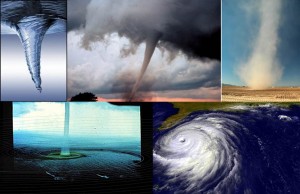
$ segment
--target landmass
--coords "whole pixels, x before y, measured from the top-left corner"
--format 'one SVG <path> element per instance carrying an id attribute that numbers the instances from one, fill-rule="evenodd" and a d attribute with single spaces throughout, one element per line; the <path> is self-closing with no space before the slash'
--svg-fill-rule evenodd
<path id="1" fill-rule="evenodd" d="M 226 84 L 222 84 L 222 101 L 231 102 L 299 102 L 300 100 L 300 87 L 298 86 L 284 87 L 272 87 L 267 89 L 261 90 L 255 90 L 248 88 L 250 87 L 242 86 L 235 86 Z"/>
<path id="2" fill-rule="evenodd" d="M 175 125 L 176 124 L 191 113 L 197 111 L 210 111 L 214 110 L 231 111 L 245 111 L 241 108 L 236 109 L 231 107 L 248 106 L 255 106 L 267 104 L 271 104 L 282 107 L 287 108 L 288 108 L 293 105 L 299 105 L 300 107 L 300 102 L 295 103 L 293 102 L 281 102 L 283 103 L 275 102 L 270 103 L 258 102 L 249 102 L 245 103 L 241 102 L 240 103 L 236 102 L 222 102 L 200 103 L 186 103 L 174 102 L 173 104 L 172 102 L 174 108 L 179 110 L 177 114 L 175 114 L 166 119 L 159 128 L 159 130 L 164 130 L 169 128 Z"/>

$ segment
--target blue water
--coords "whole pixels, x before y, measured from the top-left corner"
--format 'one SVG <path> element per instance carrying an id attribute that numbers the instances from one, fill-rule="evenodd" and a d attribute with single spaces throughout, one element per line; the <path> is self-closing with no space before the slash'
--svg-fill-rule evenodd
<path id="1" fill-rule="evenodd" d="M 60 153 L 61 148 L 65 146 L 64 137 L 53 134 L 47 134 L 22 131 L 14 131 L 14 141 L 15 159 L 14 170 L 18 172 L 39 173 L 47 175 L 54 180 L 60 181 L 87 180 L 119 179 L 124 180 L 128 178 L 140 178 L 139 163 L 142 161 L 140 140 L 135 138 L 117 137 L 98 137 L 70 136 L 69 141 L 69 147 L 71 152 L 76 152 L 84 155 L 84 157 L 66 160 L 51 160 L 44 158 L 50 153 L 56 152 Z"/>
<path id="2" fill-rule="evenodd" d="M 172 115 L 178 113 L 178 109 L 174 108 L 172 104 L 170 103 L 154 103 L 153 106 L 153 118 L 155 122 L 153 123 L 154 127 L 154 129 L 158 129 L 165 120 Z"/>
<path id="3" fill-rule="evenodd" d="M 262 106 L 254 108 L 248 107 L 247 110 L 230 112 L 218 111 L 199 111 L 192 113 L 175 126 L 162 132 L 155 133 L 153 142 L 154 146 L 154 152 L 161 156 L 154 157 L 154 175 L 153 179 L 154 185 L 153 193 L 172 193 L 181 191 L 183 193 L 266 193 L 274 194 L 278 193 L 299 193 L 300 187 L 300 106 L 295 106 L 288 108 L 282 108 L 274 106 Z M 192 157 L 189 152 L 194 153 L 199 152 L 199 162 L 205 161 L 205 158 L 201 158 L 201 153 L 208 150 L 197 146 L 201 139 L 196 140 L 192 139 L 195 134 L 207 141 L 204 145 L 215 145 L 208 148 L 221 155 L 214 155 L 214 160 L 219 163 L 211 168 L 217 171 L 208 171 L 197 178 L 187 177 L 194 173 L 183 172 L 178 174 L 170 172 L 172 165 L 176 166 L 176 162 L 180 162 Z M 183 127 L 187 122 L 199 127 L 197 131 L 190 127 L 185 141 L 190 141 L 195 146 L 188 147 L 183 154 L 181 147 L 172 141 L 177 137 L 172 132 Z M 171 112 L 172 106 L 164 106 L 166 109 L 165 113 L 161 107 L 159 110 L 159 103 L 154 105 L 154 115 L 159 115 L 154 120 L 154 130 L 160 125 L 165 115 Z M 168 136 L 173 139 L 161 143 L 161 139 Z M 158 146 L 169 146 L 167 151 L 156 150 L 164 148 Z M 185 163 L 191 171 L 195 167 Z M 210 126 L 216 127 L 215 131 L 211 132 Z M 202 165 L 200 169 L 206 167 L 207 163 Z M 169 160 L 161 160 L 161 157 Z M 170 156 L 175 160 L 170 160 Z M 210 162 L 216 162 L 208 160 Z"/>
<path id="4" fill-rule="evenodd" d="M 94 135 L 94 137 L 88 136 L 77 136 L 69 135 L 69 147 L 72 148 L 114 148 L 127 150 L 136 152 L 140 154 L 141 147 L 139 138 L 110 136 L 101 137 L 101 136 Z M 64 146 L 64 141 L 65 139 L 63 134 L 61 135 L 45 133 L 41 133 L 28 131 L 16 130 L 14 133 L 14 144 L 15 148 L 28 147 L 45 149 L 44 148 L 54 149 L 52 148 L 60 148 Z"/>

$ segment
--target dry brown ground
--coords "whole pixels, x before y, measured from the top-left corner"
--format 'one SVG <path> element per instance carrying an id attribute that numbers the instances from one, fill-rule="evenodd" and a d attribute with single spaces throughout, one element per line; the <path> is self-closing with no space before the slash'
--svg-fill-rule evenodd
<path id="1" fill-rule="evenodd" d="M 300 102 L 300 87 L 276 87 L 268 89 L 262 90 L 252 90 L 247 87 L 233 86 L 223 86 L 222 89 L 222 101 L 229 102 Z"/>

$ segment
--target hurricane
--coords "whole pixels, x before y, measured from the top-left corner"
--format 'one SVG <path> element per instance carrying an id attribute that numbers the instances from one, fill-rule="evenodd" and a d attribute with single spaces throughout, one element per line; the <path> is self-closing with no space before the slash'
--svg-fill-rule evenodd
<path id="1" fill-rule="evenodd" d="M 300 149 L 299 116 L 299 106 L 296 113 L 279 107 L 260 107 L 256 109 L 247 109 L 247 107 L 243 107 L 243 112 L 236 111 L 228 112 L 216 111 L 192 113 L 175 126 L 165 130 L 154 133 L 153 148 L 153 156 L 154 176 L 153 180 L 154 188 L 154 193 L 273 193 L 291 193 L 300 189 L 296 184 L 300 182 L 300 158 L 298 153 Z"/>
<path id="2" fill-rule="evenodd" d="M 194 190 L 202 191 L 202 192 L 213 188 L 216 190 L 224 190 L 228 185 L 239 179 L 239 173 L 241 166 L 241 157 L 237 148 L 239 145 L 239 139 L 232 131 L 236 131 L 242 132 L 245 128 L 230 118 L 217 119 L 221 116 L 217 114 L 207 114 L 179 126 L 172 130 L 167 134 L 158 139 L 154 147 L 154 155 L 155 163 L 167 167 L 167 169 L 164 173 L 165 176 L 172 177 L 169 181 L 174 183 L 178 181 L 183 190 L 190 192 Z"/>

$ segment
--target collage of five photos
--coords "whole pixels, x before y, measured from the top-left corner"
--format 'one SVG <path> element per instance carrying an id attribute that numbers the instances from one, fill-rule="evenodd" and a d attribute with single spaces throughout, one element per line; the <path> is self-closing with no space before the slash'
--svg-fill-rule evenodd
<path id="1" fill-rule="evenodd" d="M 1 0 L 1 33 L 0 104 L 1 108 L 0 129 L 0 193 L 63 193 L 196 194 L 300 194 L 300 188 L 300 8 L 300 0 L 222 0 Z"/>

